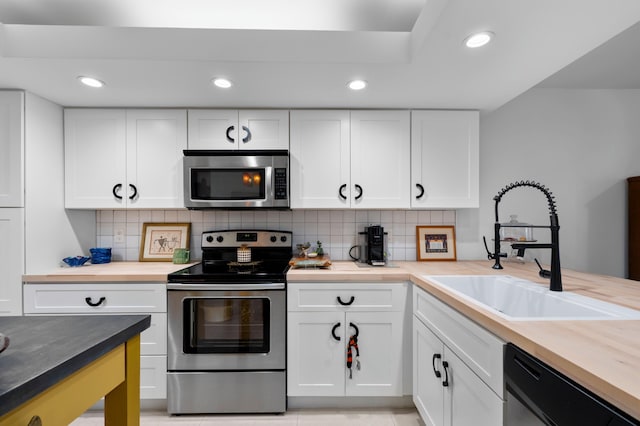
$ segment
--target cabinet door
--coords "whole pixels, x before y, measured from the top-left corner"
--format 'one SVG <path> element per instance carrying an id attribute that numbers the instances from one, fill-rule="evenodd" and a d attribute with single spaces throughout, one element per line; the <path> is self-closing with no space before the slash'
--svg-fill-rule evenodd
<path id="1" fill-rule="evenodd" d="M 188 149 L 193 150 L 230 150 L 238 149 L 239 144 L 237 139 L 238 129 L 238 110 L 203 110 L 193 109 L 188 111 Z"/>
<path id="2" fill-rule="evenodd" d="M 403 367 L 401 362 L 403 353 L 403 326 L 404 314 L 400 312 L 347 312 L 346 316 L 347 334 L 348 338 L 356 333 L 356 326 L 358 335 L 357 340 L 359 352 L 360 369 L 356 368 L 355 361 L 356 351 L 352 349 L 354 360 L 351 370 L 351 378 L 348 368 L 345 372 L 346 387 L 344 392 L 348 396 L 402 396 L 402 387 Z M 348 339 L 344 346 L 346 354 Z"/>
<path id="3" fill-rule="evenodd" d="M 350 165 L 350 130 L 349 111 L 329 110 L 325 111 L 291 111 L 291 139 L 290 144 L 291 178 L 291 208 L 343 208 L 351 206 Z"/>
<path id="4" fill-rule="evenodd" d="M 0 91 L 0 207 L 24 207 L 24 175 L 23 171 L 24 159 L 24 114 L 24 93 L 19 91 Z"/>
<path id="5" fill-rule="evenodd" d="M 412 111 L 411 120 L 411 207 L 436 208 L 470 208 L 479 206 L 479 120 L 477 111 Z"/>
<path id="6" fill-rule="evenodd" d="M 345 383 L 346 345 L 348 341 L 345 332 L 345 320 L 344 313 L 338 312 L 288 312 L 288 322 L 287 395 L 292 396 L 343 396 Z"/>
<path id="7" fill-rule="evenodd" d="M 127 110 L 127 179 L 126 198 L 128 207 L 143 208 L 177 208 L 184 207 L 182 184 L 182 165 L 183 151 L 187 146 L 186 110 L 157 110 Z"/>
<path id="8" fill-rule="evenodd" d="M 448 364 L 447 372 L 450 385 L 445 391 L 445 424 L 459 426 L 490 426 L 503 425 L 504 401 L 497 395 L 464 363 L 451 351 L 445 347 L 444 358 Z"/>
<path id="9" fill-rule="evenodd" d="M 2 271 L 2 281 L 0 284 L 0 315 L 22 315 L 22 275 L 24 271 L 24 208 L 0 208 L 0 233 L 3 237 L 3 242 L 0 246 L 0 271 Z"/>
<path id="10" fill-rule="evenodd" d="M 240 134 L 237 136 L 239 149 L 244 150 L 289 150 L 289 110 L 240 110 L 238 114 Z"/>
<path id="11" fill-rule="evenodd" d="M 437 336 L 428 329 L 421 321 L 414 317 L 413 322 L 413 400 L 425 424 L 429 426 L 437 426 L 444 425 L 444 399 L 442 358 L 444 354 L 444 346 Z M 435 376 L 437 372 L 441 377 Z"/>
<path id="12" fill-rule="evenodd" d="M 66 109 L 64 114 L 65 118 L 65 208 L 120 208 L 126 206 L 127 185 L 126 180 L 126 114 L 124 110 L 112 109 Z"/>
<path id="13" fill-rule="evenodd" d="M 410 208 L 410 115 L 409 111 L 351 111 L 351 164 L 352 206 L 359 208 Z"/>

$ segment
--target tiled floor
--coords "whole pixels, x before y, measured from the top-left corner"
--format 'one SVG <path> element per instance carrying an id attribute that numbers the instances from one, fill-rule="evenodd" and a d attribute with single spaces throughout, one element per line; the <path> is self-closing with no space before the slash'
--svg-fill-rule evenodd
<path id="1" fill-rule="evenodd" d="M 223 425 L 236 426 L 260 426 L 264 425 L 281 426 L 424 426 L 415 409 L 385 409 L 321 410 L 302 409 L 290 410 L 281 415 L 248 415 L 170 416 L 162 412 L 142 412 L 140 424 L 146 426 L 165 426 L 169 425 L 186 426 L 219 426 Z M 103 416 L 101 412 L 89 412 L 73 422 L 70 426 L 94 426 L 103 425 Z"/>

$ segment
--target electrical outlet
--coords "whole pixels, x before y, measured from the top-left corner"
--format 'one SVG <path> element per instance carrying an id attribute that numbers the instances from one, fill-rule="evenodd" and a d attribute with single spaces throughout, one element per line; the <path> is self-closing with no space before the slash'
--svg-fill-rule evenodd
<path id="1" fill-rule="evenodd" d="M 117 243 L 124 243 L 125 241 L 125 232 L 124 228 L 116 228 L 114 234 L 114 242 Z"/>

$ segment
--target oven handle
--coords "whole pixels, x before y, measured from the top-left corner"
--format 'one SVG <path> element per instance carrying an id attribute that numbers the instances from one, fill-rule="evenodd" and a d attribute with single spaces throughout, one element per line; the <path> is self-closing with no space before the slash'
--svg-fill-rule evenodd
<path id="1" fill-rule="evenodd" d="M 236 284 L 230 283 L 219 284 L 207 283 L 200 284 L 194 283 L 167 283 L 167 290 L 210 290 L 239 291 L 262 290 L 274 290 L 285 289 L 285 283 L 276 283 L 270 282 L 268 283 L 255 283 L 257 284 L 241 283 Z"/>

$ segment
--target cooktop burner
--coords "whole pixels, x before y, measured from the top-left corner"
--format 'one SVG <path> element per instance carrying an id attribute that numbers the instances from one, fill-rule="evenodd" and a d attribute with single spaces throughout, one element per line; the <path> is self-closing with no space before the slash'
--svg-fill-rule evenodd
<path id="1" fill-rule="evenodd" d="M 231 230 L 227 231 L 212 231 L 204 232 L 202 236 L 202 262 L 168 275 L 169 283 L 234 283 L 285 282 L 290 259 L 292 255 L 291 232 L 277 231 Z"/>

